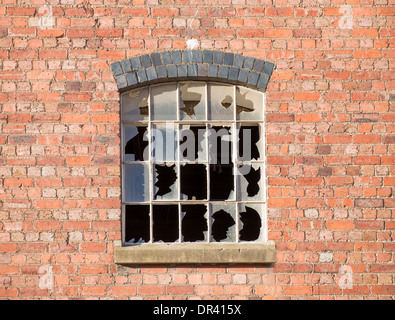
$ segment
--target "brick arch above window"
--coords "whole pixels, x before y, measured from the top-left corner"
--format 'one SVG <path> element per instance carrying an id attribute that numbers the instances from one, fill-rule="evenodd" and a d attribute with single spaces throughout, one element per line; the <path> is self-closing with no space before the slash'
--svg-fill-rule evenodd
<path id="1" fill-rule="evenodd" d="M 146 54 L 110 64 L 112 69 L 119 91 L 123 92 L 133 88 L 152 84 L 172 81 L 189 80 L 202 80 L 223 82 L 240 85 L 261 91 L 265 91 L 274 68 L 274 64 L 270 62 L 255 58 L 227 52 L 206 50 L 177 50 Z"/>

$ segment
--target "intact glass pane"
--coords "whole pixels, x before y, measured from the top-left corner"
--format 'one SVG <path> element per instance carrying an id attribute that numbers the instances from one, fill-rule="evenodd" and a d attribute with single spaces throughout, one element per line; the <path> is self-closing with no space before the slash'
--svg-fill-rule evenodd
<path id="1" fill-rule="evenodd" d="M 236 87 L 236 110 L 237 118 L 241 120 L 263 120 L 263 97 L 261 93 L 254 91 L 241 87 Z"/>
<path id="2" fill-rule="evenodd" d="M 167 84 L 166 85 L 156 86 L 151 87 L 152 100 L 152 120 L 177 120 L 177 88 L 176 84 Z"/>
<path id="3" fill-rule="evenodd" d="M 244 164 L 238 166 L 237 170 L 238 188 L 238 200 L 245 201 L 264 201 L 264 176 L 263 178 L 264 171 L 263 164 Z"/>
<path id="4" fill-rule="evenodd" d="M 263 241 L 263 235 L 262 228 L 263 230 L 262 215 L 262 211 L 263 205 L 259 204 L 239 204 L 239 241 L 243 242 L 244 241 Z"/>
<path id="5" fill-rule="evenodd" d="M 121 101 L 122 107 L 122 121 L 149 120 L 148 100 L 149 92 L 148 88 L 144 88 L 124 93 L 121 95 L 122 103 Z"/>
<path id="6" fill-rule="evenodd" d="M 183 120 L 206 120 L 205 93 L 205 84 L 191 83 L 186 82 L 184 83 L 180 83 L 179 87 L 180 93 L 180 118 Z"/>
<path id="7" fill-rule="evenodd" d="M 236 209 L 235 204 L 225 204 L 221 203 L 219 204 L 211 204 L 211 223 L 212 221 L 211 230 L 211 240 L 214 242 L 236 242 Z"/>
<path id="8" fill-rule="evenodd" d="M 208 85 L 209 107 L 209 120 L 234 120 L 234 95 L 233 90 L 234 92 L 234 87 L 229 85 L 210 84 Z"/>
<path id="9" fill-rule="evenodd" d="M 157 163 L 169 162 L 173 162 L 177 160 L 177 129 L 175 125 L 171 123 L 166 124 L 154 125 L 152 130 L 153 144 L 153 148 L 152 152 L 153 156 L 153 161 Z"/>
<path id="10" fill-rule="evenodd" d="M 150 200 L 149 185 L 149 168 L 148 164 L 128 164 L 123 166 L 123 194 L 124 202 L 147 202 Z"/>

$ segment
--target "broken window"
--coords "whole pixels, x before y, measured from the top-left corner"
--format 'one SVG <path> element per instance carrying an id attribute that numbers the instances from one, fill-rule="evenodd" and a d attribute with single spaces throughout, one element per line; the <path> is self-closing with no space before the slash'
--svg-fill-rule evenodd
<path id="1" fill-rule="evenodd" d="M 233 85 L 199 82 L 180 82 L 152 86 L 123 93 L 121 109 L 122 166 L 123 243 L 128 245 L 148 243 L 219 242 L 228 243 L 266 241 L 265 205 L 266 197 L 264 155 L 265 157 L 263 106 L 263 93 Z"/>

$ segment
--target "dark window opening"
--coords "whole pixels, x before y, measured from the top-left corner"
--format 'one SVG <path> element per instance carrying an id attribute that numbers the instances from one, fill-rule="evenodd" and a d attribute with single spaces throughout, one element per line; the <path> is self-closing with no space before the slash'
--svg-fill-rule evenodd
<path id="1" fill-rule="evenodd" d="M 243 226 L 241 230 L 240 229 L 239 237 L 240 241 L 254 241 L 258 239 L 260 234 L 261 227 L 262 225 L 261 218 L 258 212 L 252 208 L 247 206 L 245 206 L 245 212 L 241 212 L 239 213 L 241 222 L 242 222 Z"/>
<path id="2" fill-rule="evenodd" d="M 184 215 L 182 219 L 182 234 L 184 242 L 188 242 L 205 241 L 205 233 L 208 229 L 207 224 L 207 219 L 205 216 L 207 212 L 207 205 L 182 205 L 181 210 Z"/>
<path id="3" fill-rule="evenodd" d="M 179 236 L 179 230 L 178 226 L 179 222 L 178 213 L 178 205 L 153 205 L 153 240 L 157 242 L 159 241 L 168 242 L 174 242 L 178 240 Z"/>
<path id="4" fill-rule="evenodd" d="M 175 164 L 171 165 L 160 165 L 156 164 L 155 169 L 157 174 L 155 186 L 157 187 L 157 191 L 155 194 L 155 198 L 156 200 L 157 196 L 162 196 L 171 192 L 172 192 L 171 187 L 172 186 L 173 186 L 177 179 L 177 177 L 175 169 Z"/>
<path id="5" fill-rule="evenodd" d="M 234 188 L 233 164 L 227 165 L 210 165 L 210 200 L 228 200 Z"/>
<path id="6" fill-rule="evenodd" d="M 150 217 L 149 219 L 150 205 L 126 205 L 125 208 L 125 241 L 132 243 L 142 243 L 150 241 Z"/>
<path id="7" fill-rule="evenodd" d="M 260 139 L 260 126 L 248 126 L 242 125 L 239 131 L 239 157 L 244 161 L 250 161 L 253 159 L 258 160 L 260 157 L 260 153 L 257 144 Z M 247 146 L 243 143 L 250 140 L 250 142 Z"/>
<path id="8" fill-rule="evenodd" d="M 146 138 L 144 141 L 144 136 L 146 135 L 147 127 L 137 127 L 137 129 L 138 133 L 127 142 L 125 148 L 125 154 L 134 154 L 135 156 L 135 161 L 144 161 L 144 151 L 148 145 L 148 142 Z"/>
<path id="9" fill-rule="evenodd" d="M 229 228 L 236 224 L 233 218 L 229 213 L 224 210 L 220 210 L 215 212 L 212 216 L 214 220 L 213 224 L 212 225 L 212 237 L 215 241 L 219 242 L 228 238 L 229 237 L 228 232 L 229 232 Z"/>
<path id="10" fill-rule="evenodd" d="M 248 183 L 247 190 L 246 189 L 248 197 L 252 197 L 258 194 L 260 189 L 259 186 L 258 182 L 260 181 L 261 177 L 261 168 L 256 169 L 256 171 L 251 165 L 248 174 L 243 175 L 245 179 L 246 179 Z"/>
<path id="11" fill-rule="evenodd" d="M 180 173 L 181 179 L 180 183 L 181 193 L 186 196 L 187 196 L 188 200 L 200 200 L 207 199 L 207 170 L 205 164 L 186 164 L 181 166 L 180 167 Z"/>

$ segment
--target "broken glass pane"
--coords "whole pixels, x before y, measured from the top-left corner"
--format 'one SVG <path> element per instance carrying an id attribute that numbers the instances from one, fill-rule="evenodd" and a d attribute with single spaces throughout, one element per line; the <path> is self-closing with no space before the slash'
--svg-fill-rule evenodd
<path id="1" fill-rule="evenodd" d="M 247 204 L 240 204 L 239 207 L 239 241 L 258 241 L 262 240 L 262 220 L 260 212 L 261 212 L 261 205 Z"/>
<path id="2" fill-rule="evenodd" d="M 177 146 L 177 133 L 176 128 L 173 123 L 168 123 L 161 125 L 155 125 L 152 131 L 153 143 L 153 161 L 157 163 L 169 162 L 173 162 L 177 160 L 177 154 L 176 156 Z"/>
<path id="3" fill-rule="evenodd" d="M 148 100 L 149 94 L 148 88 L 144 88 L 128 92 L 122 94 L 121 98 L 122 100 L 121 104 L 122 106 L 122 121 L 149 120 Z"/>
<path id="4" fill-rule="evenodd" d="M 202 164 L 186 164 L 180 166 L 180 178 L 181 200 L 202 200 L 207 199 L 207 172 L 206 165 Z"/>
<path id="5" fill-rule="evenodd" d="M 124 141 L 125 145 L 124 154 L 124 161 L 128 162 L 131 161 L 148 161 L 149 157 L 148 150 L 149 152 L 148 145 L 148 132 L 146 126 L 136 127 L 132 125 L 124 125 Z"/>
<path id="6" fill-rule="evenodd" d="M 236 87 L 236 110 L 237 118 L 243 120 L 263 120 L 263 97 L 261 93 L 257 92 L 241 87 Z"/>
<path id="7" fill-rule="evenodd" d="M 209 120 L 234 120 L 234 95 L 233 90 L 234 90 L 233 86 L 226 85 L 212 84 L 208 84 L 209 108 Z"/>
<path id="8" fill-rule="evenodd" d="M 165 84 L 167 85 L 155 86 L 151 87 L 152 101 L 153 106 L 152 109 L 152 120 L 177 120 L 177 89 L 176 84 Z"/>
<path id="9" fill-rule="evenodd" d="M 125 205 L 125 242 L 132 243 L 145 243 L 150 241 L 150 216 L 149 218 L 150 206 L 148 205 Z"/>
<path id="10" fill-rule="evenodd" d="M 254 159 L 259 161 L 263 155 L 261 136 L 260 132 L 261 128 L 259 125 L 242 125 L 238 131 L 239 147 L 238 157 L 240 161 L 250 161 Z"/>
<path id="11" fill-rule="evenodd" d="M 219 242 L 236 242 L 236 210 L 235 205 L 231 204 L 212 204 L 211 207 L 212 216 L 211 234 L 212 241 Z"/>
<path id="12" fill-rule="evenodd" d="M 179 224 L 178 205 L 153 205 L 153 240 L 156 242 L 176 242 L 179 238 Z"/>
<path id="13" fill-rule="evenodd" d="M 232 164 L 232 145 L 233 145 L 232 141 L 231 126 L 214 126 L 209 129 L 208 139 L 209 149 L 209 164 Z"/>
<path id="14" fill-rule="evenodd" d="M 183 125 L 180 132 L 180 161 L 195 161 L 202 162 L 206 161 L 206 143 L 205 139 L 206 133 L 206 126 L 195 126 Z"/>
<path id="15" fill-rule="evenodd" d="M 181 205 L 182 219 L 182 223 L 181 227 L 182 233 L 182 238 L 183 242 L 190 242 L 203 241 L 207 240 L 207 232 L 208 228 L 207 221 L 207 206 L 202 204 L 196 205 Z"/>
<path id="16" fill-rule="evenodd" d="M 244 164 L 238 166 L 238 177 L 237 175 L 238 183 L 238 200 L 245 201 L 261 201 L 264 199 L 263 184 L 264 183 L 263 176 L 264 171 L 263 165 L 257 164 Z"/>
<path id="17" fill-rule="evenodd" d="M 228 165 L 210 165 L 210 200 L 216 200 L 214 201 L 223 200 L 232 200 L 234 197 L 234 180 L 233 163 Z"/>
<path id="18" fill-rule="evenodd" d="M 206 120 L 205 93 L 205 85 L 196 83 L 185 83 L 180 83 L 179 89 L 180 91 L 180 101 L 181 119 L 186 120 Z"/>
<path id="19" fill-rule="evenodd" d="M 147 164 L 127 164 L 123 166 L 123 180 L 124 192 L 123 196 L 124 198 L 124 202 L 145 202 L 150 200 L 149 183 L 149 168 Z"/>
<path id="20" fill-rule="evenodd" d="M 176 164 L 162 164 L 164 165 L 155 164 L 154 167 L 155 172 L 154 197 L 155 200 L 174 200 L 178 199 L 178 193 L 177 182 L 176 184 L 178 174 L 177 173 L 177 168 Z"/>

